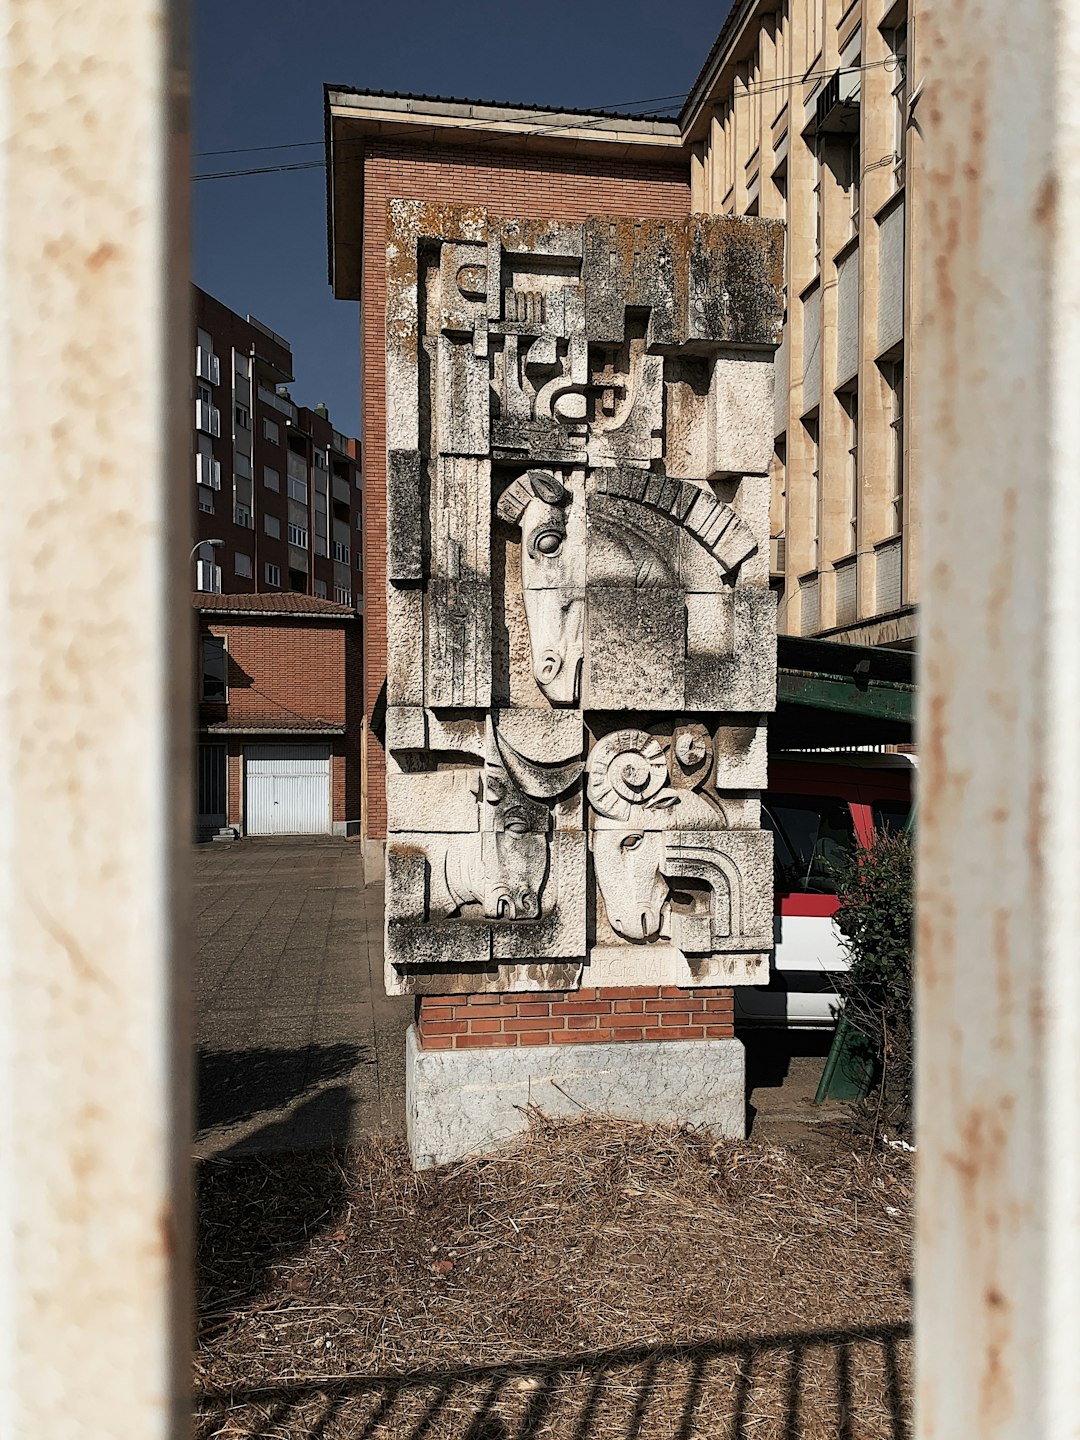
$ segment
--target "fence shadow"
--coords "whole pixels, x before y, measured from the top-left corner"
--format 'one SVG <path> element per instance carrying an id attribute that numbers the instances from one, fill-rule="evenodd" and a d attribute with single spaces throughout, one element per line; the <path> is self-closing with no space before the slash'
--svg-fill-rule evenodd
<path id="1" fill-rule="evenodd" d="M 298 1381 L 196 1396 L 194 1436 L 200 1440 L 226 1434 L 273 1440 L 329 1440 L 339 1435 L 365 1440 L 430 1440 L 435 1435 L 462 1440 L 644 1440 L 659 1433 L 677 1440 L 802 1440 L 827 1434 L 841 1440 L 910 1440 L 907 1391 L 909 1325 L 896 1324 L 771 1335 L 703 1344 L 642 1345 L 568 1355 L 559 1359 L 453 1370 Z"/>

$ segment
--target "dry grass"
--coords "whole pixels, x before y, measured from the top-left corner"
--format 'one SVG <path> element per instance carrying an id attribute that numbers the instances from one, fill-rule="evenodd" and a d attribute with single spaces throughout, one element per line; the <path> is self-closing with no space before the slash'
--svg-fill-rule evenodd
<path id="1" fill-rule="evenodd" d="M 590 1120 L 551 1123 L 536 1115 L 528 1134 L 499 1155 L 416 1177 L 402 1149 L 375 1142 L 344 1154 L 207 1162 L 200 1177 L 201 1313 L 196 1375 L 198 1440 L 247 1436 L 276 1440 L 494 1440 L 729 1437 L 733 1440 L 896 1440 L 905 1435 L 911 1175 L 905 1158 L 856 1154 L 841 1136 L 827 1163 L 811 1164 L 796 1151 L 740 1142 L 713 1144 L 686 1130 Z"/>

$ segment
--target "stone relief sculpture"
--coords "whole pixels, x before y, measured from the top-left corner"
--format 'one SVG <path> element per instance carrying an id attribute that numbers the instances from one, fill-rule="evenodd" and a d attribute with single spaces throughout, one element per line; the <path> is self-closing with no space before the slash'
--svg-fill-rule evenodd
<path id="1" fill-rule="evenodd" d="M 393 992 L 570 988 L 583 983 L 747 983 L 759 977 L 772 942 L 771 837 L 760 829 L 759 791 L 765 781 L 765 716 L 775 703 L 775 622 L 767 559 L 772 352 L 780 338 L 782 227 L 767 221 L 702 217 L 670 222 L 596 218 L 577 224 L 499 219 L 481 211 L 392 202 L 388 261 L 387 987 Z"/>

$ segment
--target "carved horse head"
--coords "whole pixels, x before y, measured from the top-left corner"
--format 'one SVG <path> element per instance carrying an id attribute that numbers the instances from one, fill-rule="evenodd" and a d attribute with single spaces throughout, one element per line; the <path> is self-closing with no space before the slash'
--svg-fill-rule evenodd
<path id="1" fill-rule="evenodd" d="M 498 514 L 521 528 L 521 577 L 525 610 L 528 623 L 534 678 L 542 691 L 554 705 L 574 705 L 579 701 L 584 649 L 584 576 L 585 564 L 584 523 L 571 492 L 553 473 L 533 470 L 512 484 L 499 501 Z"/>
<path id="2" fill-rule="evenodd" d="M 588 792 L 593 814 L 592 853 L 596 878 L 612 930 L 632 942 L 656 939 L 664 927 L 671 894 L 670 857 L 674 836 L 687 831 L 712 831 L 727 824 L 722 809 L 690 786 L 696 776 L 703 779 L 711 760 L 711 750 L 702 743 L 698 726 L 684 728 L 675 742 L 680 767 L 689 774 L 680 784 L 672 785 L 666 748 L 657 737 L 632 729 L 614 732 L 598 743 L 590 756 Z"/>

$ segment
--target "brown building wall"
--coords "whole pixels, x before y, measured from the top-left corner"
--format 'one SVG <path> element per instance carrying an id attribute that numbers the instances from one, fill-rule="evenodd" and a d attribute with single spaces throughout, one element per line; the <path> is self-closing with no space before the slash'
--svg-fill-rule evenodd
<path id="1" fill-rule="evenodd" d="M 228 660 L 228 705 L 200 704 L 201 739 L 227 746 L 228 824 L 243 825 L 243 752 L 245 744 L 329 743 L 332 752 L 331 809 L 333 822 L 358 822 L 361 812 L 361 758 L 363 648 L 359 620 L 341 624 L 305 621 L 276 615 L 272 618 L 200 619 L 199 633 L 225 639 Z M 223 730 L 207 731 L 206 726 L 227 721 L 231 725 L 274 727 L 274 733 L 239 734 Z M 305 727 L 317 727 L 320 723 L 346 727 L 344 735 L 305 733 Z"/>
<path id="2" fill-rule="evenodd" d="M 337 624 L 284 622 L 276 616 L 273 620 L 214 621 L 204 626 L 205 632 L 225 639 L 228 655 L 228 718 L 231 723 L 296 726 L 324 723 L 344 726 L 346 718 L 345 627 Z"/>
<path id="3" fill-rule="evenodd" d="M 600 214 L 677 218 L 690 213 L 689 176 L 681 156 L 673 168 L 652 163 L 536 155 L 476 148 L 424 147 L 422 151 L 408 142 L 368 140 L 365 147 L 362 319 L 365 589 L 365 712 L 370 716 L 386 674 L 385 543 L 386 539 L 385 422 L 385 268 L 387 205 L 392 198 L 483 205 L 496 214 L 573 221 Z M 385 757 L 374 737 L 368 747 L 367 836 L 385 837 Z"/>

